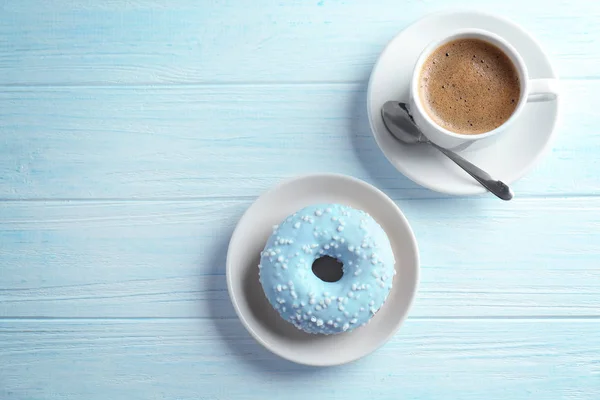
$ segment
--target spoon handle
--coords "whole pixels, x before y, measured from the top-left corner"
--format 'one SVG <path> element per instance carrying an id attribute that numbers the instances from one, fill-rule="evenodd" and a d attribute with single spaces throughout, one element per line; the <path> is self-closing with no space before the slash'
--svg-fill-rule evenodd
<path id="1" fill-rule="evenodd" d="M 446 155 L 449 158 L 475 179 L 483 186 L 493 194 L 503 200 L 510 200 L 513 198 L 513 194 L 510 188 L 504 183 L 498 180 L 494 180 L 489 174 L 471 163 L 459 155 L 452 151 L 439 146 L 432 142 L 427 142 Z"/>

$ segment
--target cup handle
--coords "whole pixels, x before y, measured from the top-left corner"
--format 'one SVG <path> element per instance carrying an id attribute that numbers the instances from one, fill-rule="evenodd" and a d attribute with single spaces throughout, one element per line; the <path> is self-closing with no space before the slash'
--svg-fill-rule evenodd
<path id="1" fill-rule="evenodd" d="M 538 102 L 554 100 L 558 97 L 559 90 L 558 85 L 558 79 L 533 79 L 529 81 L 529 94 L 526 102 Z"/>

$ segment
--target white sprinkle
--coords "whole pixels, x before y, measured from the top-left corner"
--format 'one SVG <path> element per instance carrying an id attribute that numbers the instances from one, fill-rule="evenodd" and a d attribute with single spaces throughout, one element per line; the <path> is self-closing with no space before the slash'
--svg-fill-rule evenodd
<path id="1" fill-rule="evenodd" d="M 288 268 L 287 264 L 283 263 L 285 264 L 282 264 L 282 269 L 286 270 Z"/>
<path id="2" fill-rule="evenodd" d="M 316 248 L 319 246 L 316 244 L 311 244 L 311 248 Z"/>
<path id="3" fill-rule="evenodd" d="M 314 316 L 313 316 L 310 318 L 311 322 L 316 322 L 317 320 L 318 319 Z"/>
<path id="4" fill-rule="evenodd" d="M 344 311 L 344 313 L 345 317 L 349 317 L 350 315 L 351 314 L 347 311 Z"/>
<path id="5" fill-rule="evenodd" d="M 336 323 L 333 324 L 334 328 L 338 328 L 339 325 Z"/>
<path id="6" fill-rule="evenodd" d="M 369 303 L 369 306 L 373 306 L 375 303 L 372 299 Z"/>
<path id="7" fill-rule="evenodd" d="M 343 320 L 339 317 L 337 317 L 336 320 L 337 322 L 341 322 Z"/>
<path id="8" fill-rule="evenodd" d="M 319 319 L 316 321 L 316 325 L 318 326 L 322 326 L 323 324 L 323 320 Z"/>
<path id="9" fill-rule="evenodd" d="M 258 268 L 261 269 L 262 269 L 262 265 L 260 264 L 258 264 Z"/>
<path id="10" fill-rule="evenodd" d="M 343 238 L 341 238 L 340 241 L 341 243 L 345 243 L 345 239 Z"/>
<path id="11" fill-rule="evenodd" d="M 315 310 L 317 311 L 319 311 L 323 308 L 319 305 L 316 305 Z"/>
<path id="12" fill-rule="evenodd" d="M 295 310 L 296 309 L 300 306 L 296 303 L 293 303 L 292 306 Z"/>
<path id="13" fill-rule="evenodd" d="M 306 306 L 306 303 L 303 301 L 301 301 L 300 304 L 303 308 L 304 307 Z"/>
<path id="14" fill-rule="evenodd" d="M 337 300 L 339 302 L 343 302 L 344 298 L 342 297 L 338 297 Z"/>
<path id="15" fill-rule="evenodd" d="M 332 211 L 332 209 L 330 208 L 326 208 L 326 210 L 324 210 L 328 213 L 331 213 Z"/>
<path id="16" fill-rule="evenodd" d="M 340 219 L 339 222 L 340 225 L 345 226 L 345 222 L 344 221 Z"/>
<path id="17" fill-rule="evenodd" d="M 375 278 L 379 278 L 379 276 L 375 270 L 373 271 L 372 272 L 372 276 Z"/>
<path id="18" fill-rule="evenodd" d="M 295 299 L 298 297 L 295 291 L 292 290 L 290 293 L 291 297 Z"/>
<path id="19" fill-rule="evenodd" d="M 316 302 L 317 301 L 313 298 L 312 297 L 309 301 L 309 304 L 314 305 Z"/>
<path id="20" fill-rule="evenodd" d="M 315 215 L 318 216 L 322 216 L 323 213 L 322 210 L 318 209 L 315 211 Z"/>
<path id="21" fill-rule="evenodd" d="M 343 311 L 344 310 L 344 306 L 341 304 L 338 305 L 338 310 L 341 311 Z"/>
<path id="22" fill-rule="evenodd" d="M 387 275 L 383 274 L 385 275 L 382 275 L 381 279 L 382 281 L 386 281 L 388 279 Z"/>
<path id="23" fill-rule="evenodd" d="M 348 291 L 348 296 L 349 298 L 353 298 L 354 296 L 354 292 L 350 291 L 349 293 Z"/>
<path id="24" fill-rule="evenodd" d="M 287 290 L 288 288 L 288 286 L 287 285 L 283 285 L 282 288 L 283 290 Z"/>
<path id="25" fill-rule="evenodd" d="M 284 261 L 284 257 L 283 256 L 279 256 L 277 260 L 279 261 L 277 262 L 283 262 Z"/>
<path id="26" fill-rule="evenodd" d="M 338 218 L 336 216 L 332 216 L 331 219 L 333 221 L 337 221 Z"/>
<path id="27" fill-rule="evenodd" d="M 343 332 L 344 331 L 348 330 L 350 326 L 349 325 L 348 323 L 345 323 L 342 328 Z"/>
<path id="28" fill-rule="evenodd" d="M 286 307 L 282 307 L 282 312 L 286 312 L 287 311 Z"/>
<path id="29" fill-rule="evenodd" d="M 312 311 L 310 310 L 308 311 L 307 312 L 306 314 L 309 316 L 312 315 Z"/>
<path id="30" fill-rule="evenodd" d="M 377 265 L 377 260 L 376 259 L 372 259 L 371 261 L 372 265 Z"/>
<path id="31" fill-rule="evenodd" d="M 281 285 L 277 285 L 276 290 L 279 292 L 283 291 L 282 290 L 282 286 Z"/>
<path id="32" fill-rule="evenodd" d="M 324 244 L 324 249 L 327 250 L 331 247 L 327 244 L 325 246 Z"/>
<path id="33" fill-rule="evenodd" d="M 360 307 L 359 311 L 364 312 L 365 308 L 364 307 Z"/>
<path id="34" fill-rule="evenodd" d="M 351 322 L 349 323 L 354 324 L 358 322 L 357 318 L 354 318 L 349 321 Z"/>
<path id="35" fill-rule="evenodd" d="M 326 299 L 324 301 L 326 305 L 329 305 L 331 302 L 332 301 L 328 298 L 324 298 Z"/>
<path id="36" fill-rule="evenodd" d="M 354 252 L 355 248 L 354 246 L 348 246 L 348 250 L 351 252 Z"/>
<path id="37" fill-rule="evenodd" d="M 382 289 L 383 287 L 384 289 L 385 285 L 383 281 L 381 281 L 380 280 L 379 285 Z"/>
<path id="38" fill-rule="evenodd" d="M 337 231 L 339 232 L 343 231 L 344 227 L 343 229 L 343 226 L 338 226 Z"/>
<path id="39" fill-rule="evenodd" d="M 319 254 L 323 255 L 324 254 L 324 250 L 322 248 L 320 251 L 319 249 Z"/>
<path id="40" fill-rule="evenodd" d="M 354 283 L 353 285 L 352 283 L 351 289 L 354 291 L 358 290 L 357 289 L 357 285 Z"/>
<path id="41" fill-rule="evenodd" d="M 327 325 L 331 325 L 329 326 L 333 325 L 333 321 L 332 320 L 328 320 L 327 323 Z"/>
<path id="42" fill-rule="evenodd" d="M 362 248 L 367 248 L 368 247 L 367 243 L 363 242 L 361 245 Z"/>
<path id="43" fill-rule="evenodd" d="M 295 230 L 296 229 L 299 229 L 301 225 L 300 222 L 296 222 L 294 225 Z"/>

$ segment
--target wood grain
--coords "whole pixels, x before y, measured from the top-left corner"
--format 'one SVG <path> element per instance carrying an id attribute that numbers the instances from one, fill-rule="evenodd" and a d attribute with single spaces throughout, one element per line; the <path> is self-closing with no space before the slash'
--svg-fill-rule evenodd
<path id="1" fill-rule="evenodd" d="M 226 290 L 224 274 L 226 248 L 233 228 L 251 201 L 222 200 L 218 201 L 112 202 L 0 202 L 0 256 L 4 262 L 0 283 L 0 316 L 73 317 L 235 317 Z M 421 283 L 415 307 L 411 315 L 423 317 L 486 316 L 600 316 L 600 263 L 600 197 L 562 199 L 518 199 L 508 204 L 495 199 L 405 200 L 397 202 L 413 226 L 421 252 Z"/>
<path id="2" fill-rule="evenodd" d="M 598 77 L 597 66 L 600 62 L 600 44 L 596 39 L 600 33 L 598 22 L 600 11 L 590 0 L 554 1 L 551 7 L 540 1 L 504 0 L 481 0 L 475 5 L 469 0 L 438 1 L 408 0 L 400 2 L 394 0 L 300 1 L 256 0 L 249 6 L 240 6 L 238 1 L 222 0 L 174 0 L 166 2 L 153 0 L 105 1 L 64 0 L 57 2 L 24 0 L 1 3 L 0 8 L 0 35 L 6 42 L 0 49 L 0 84 L 19 85 L 128 84 L 266 82 L 365 82 L 378 55 L 388 41 L 402 29 L 427 13 L 453 8 L 475 8 L 505 16 L 524 26 L 547 48 L 562 78 Z"/>
<path id="3" fill-rule="evenodd" d="M 146 88 L 117 87 L 105 88 L 13 88 L 0 92 L 0 130 L 4 133 L 0 150 L 0 199 L 25 199 L 206 198 L 237 196 L 255 197 L 284 178 L 312 172 L 337 172 L 352 175 L 372 183 L 395 198 L 438 198 L 443 196 L 418 186 L 399 174 L 383 156 L 371 135 L 366 114 L 365 86 L 360 84 L 331 85 L 206 86 Z M 600 123 L 596 100 L 600 87 L 600 81 L 567 81 L 564 86 L 562 118 L 556 143 L 537 170 L 514 186 L 519 197 L 536 196 L 587 195 L 600 193 L 600 160 L 597 156 L 600 140 L 595 129 Z"/>
<path id="4" fill-rule="evenodd" d="M 374 354 L 355 363 L 338 368 L 312 369 L 288 363 L 266 352 L 246 333 L 237 320 L 114 320 L 0 321 L 0 397 L 19 399 L 55 398 L 116 399 L 252 399 L 269 397 L 279 391 L 291 400 L 326 397 L 330 399 L 371 398 L 396 400 L 400 395 L 413 399 L 459 398 L 467 400 L 520 398 L 590 400 L 600 397 L 600 359 L 599 320 L 408 320 L 401 332 Z"/>

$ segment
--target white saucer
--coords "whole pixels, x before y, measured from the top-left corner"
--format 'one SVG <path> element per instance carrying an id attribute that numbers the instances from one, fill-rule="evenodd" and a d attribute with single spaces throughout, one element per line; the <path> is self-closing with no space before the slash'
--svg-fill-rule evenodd
<path id="1" fill-rule="evenodd" d="M 257 341 L 274 353 L 284 358 L 297 363 L 316 366 L 327 366 L 343 364 L 360 358 L 374 351 L 392 337 L 406 317 L 415 294 L 418 276 L 418 251 L 416 241 L 408 222 L 396 204 L 382 192 L 367 183 L 347 176 L 330 174 L 304 176 L 284 182 L 261 196 L 246 212 L 240 220 L 231 238 L 227 255 L 226 271 L 228 290 L 235 309 L 244 326 Z M 368 324 L 351 332 L 335 335 L 313 335 L 302 332 L 280 317 L 267 301 L 258 279 L 258 266 L 260 254 L 275 224 L 279 224 L 285 217 L 306 206 L 325 202 L 345 204 L 366 211 L 382 226 L 389 238 L 394 251 L 397 272 L 390 295 L 384 305 Z"/>
<path id="2" fill-rule="evenodd" d="M 428 146 L 406 146 L 395 140 L 384 127 L 380 111 L 383 104 L 390 99 L 407 102 L 413 68 L 420 53 L 430 42 L 452 31 L 463 28 L 480 28 L 497 34 L 509 41 L 523 57 L 531 78 L 557 78 L 548 58 L 537 42 L 523 29 L 511 22 L 496 16 L 475 12 L 444 12 L 430 15 L 407 27 L 390 42 L 380 56 L 372 72 L 369 84 L 367 104 L 371 128 L 378 145 L 391 163 L 401 172 L 416 183 L 435 191 L 457 195 L 472 195 L 486 192 L 477 182 L 438 151 Z M 558 100 L 528 104 L 522 114 L 509 131 L 503 133 L 496 142 L 486 147 L 475 144 L 462 151 L 461 155 L 507 184 L 513 183 L 527 173 L 549 147 L 556 126 L 559 106 Z"/>

